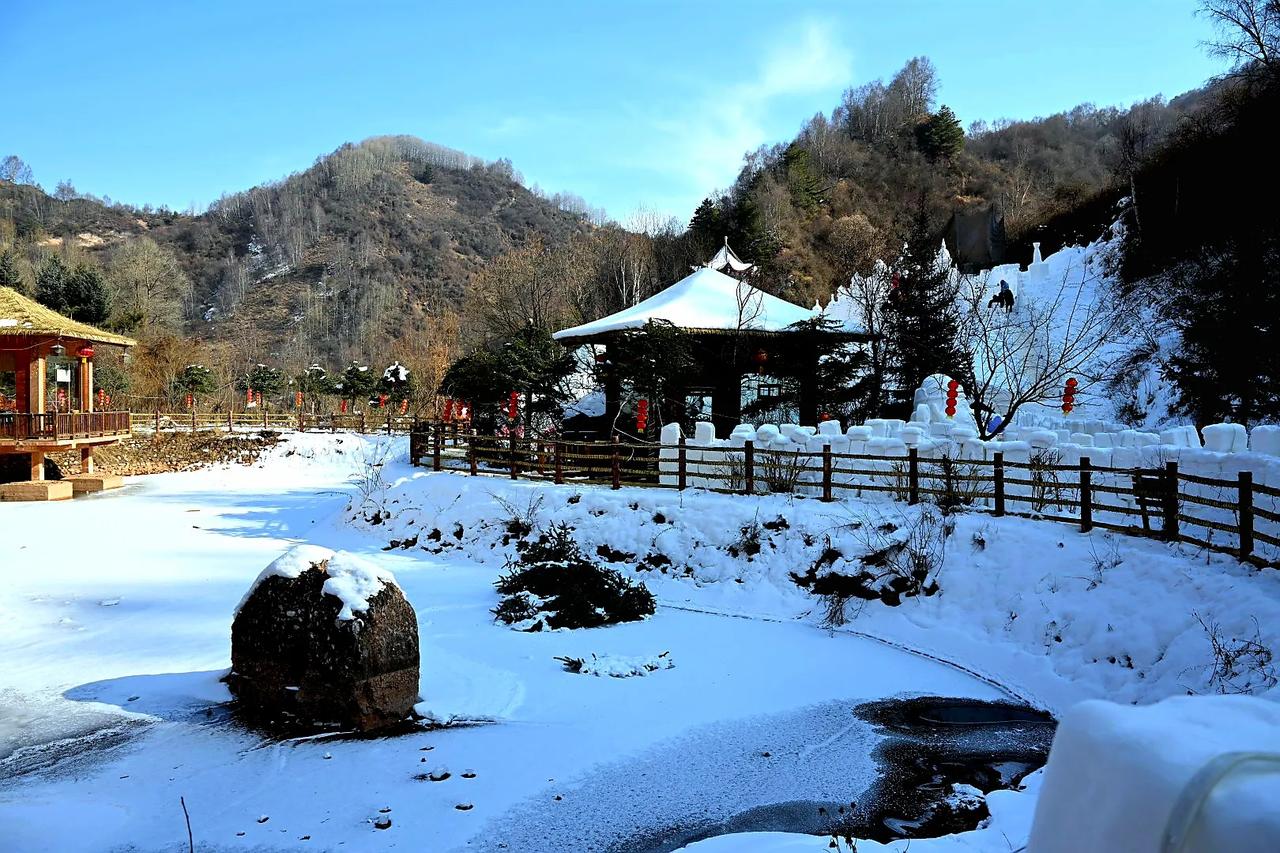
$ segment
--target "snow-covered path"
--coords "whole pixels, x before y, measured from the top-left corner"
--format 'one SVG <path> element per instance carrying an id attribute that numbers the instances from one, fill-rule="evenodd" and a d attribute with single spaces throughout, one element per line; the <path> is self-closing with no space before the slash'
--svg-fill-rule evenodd
<path id="1" fill-rule="evenodd" d="M 826 633 L 807 625 L 734 618 L 663 608 L 650 620 L 600 630 L 522 634 L 492 624 L 494 569 L 457 556 L 387 551 L 340 519 L 368 439 L 301 436 L 257 466 L 140 478 L 123 492 L 54 505 L 0 506 L 0 824 L 11 850 L 187 849 L 180 797 L 185 799 L 199 849 L 587 850 L 697 817 L 725 820 L 758 805 L 797 799 L 856 799 L 877 771 L 869 754 L 880 735 L 847 712 L 860 701 L 909 692 L 1001 699 L 995 688 L 951 668 L 854 636 Z M 486 722 L 382 739 L 269 742 L 228 722 L 219 704 L 228 696 L 217 679 L 228 665 L 230 616 L 241 595 L 264 565 L 297 540 L 358 552 L 393 571 L 420 616 L 424 705 L 437 717 Z M 554 656 L 650 655 L 669 650 L 676 666 L 645 678 L 611 679 L 568 674 Z M 415 776 L 445 769 L 450 778 L 436 783 Z M 393 826 L 373 828 L 385 808 Z"/>

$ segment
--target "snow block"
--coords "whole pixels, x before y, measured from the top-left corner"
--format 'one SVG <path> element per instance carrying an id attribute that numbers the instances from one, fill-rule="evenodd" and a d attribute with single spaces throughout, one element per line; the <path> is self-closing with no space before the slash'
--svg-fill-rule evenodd
<path id="1" fill-rule="evenodd" d="M 681 428 L 678 423 L 673 422 L 665 425 L 661 428 L 660 437 L 661 444 L 677 445 L 682 434 Z"/>
<path id="2" fill-rule="evenodd" d="M 827 420 L 818 424 L 818 434 L 829 436 L 840 435 L 842 431 L 839 421 L 835 420 Z"/>
<path id="3" fill-rule="evenodd" d="M 926 433 L 927 425 L 909 424 L 902 429 L 900 436 L 901 440 L 909 447 L 917 447 Z"/>
<path id="4" fill-rule="evenodd" d="M 1094 436 L 1086 432 L 1074 432 L 1070 434 L 1069 442 L 1084 447 L 1090 447 L 1094 446 Z"/>
<path id="5" fill-rule="evenodd" d="M 1280 426 L 1272 425 L 1261 425 L 1254 428 L 1250 434 L 1249 447 L 1254 452 L 1276 456 L 1280 456 Z"/>
<path id="6" fill-rule="evenodd" d="M 1241 424 L 1226 423 L 1206 425 L 1203 429 L 1205 449 L 1221 453 L 1243 452 L 1248 447 L 1246 428 Z"/>
<path id="7" fill-rule="evenodd" d="M 1242 850 L 1280 850 L 1280 776 L 1274 765 L 1234 764 L 1222 757 L 1232 753 L 1280 753 L 1280 704 L 1249 696 L 1181 696 L 1144 706 L 1121 705 L 1099 700 L 1082 702 L 1066 712 L 1057 730 L 1045 772 L 1028 847 L 1029 853 L 1075 853 L 1086 850 L 1119 850 L 1141 853 L 1175 849 L 1190 853 Z M 1204 800 L 1194 798 L 1197 774 L 1217 760 L 1226 773 L 1203 787 Z M 1181 847 L 1165 847 L 1164 837 L 1171 828 L 1184 830 Z"/>
<path id="8" fill-rule="evenodd" d="M 869 441 L 873 436 L 873 431 L 869 426 L 862 425 L 860 426 L 851 426 L 846 430 L 846 434 L 851 441 Z"/>
<path id="9" fill-rule="evenodd" d="M 695 424 L 695 428 L 694 441 L 700 444 L 708 445 L 715 440 L 715 430 L 714 425 L 710 422 L 704 422 L 700 421 Z"/>
<path id="10" fill-rule="evenodd" d="M 419 649 L 416 613 L 389 573 L 352 555 L 311 546 L 298 546 L 278 558 L 260 575 L 237 610 L 232 626 L 232 670 L 225 680 L 247 716 L 271 727 L 339 728 L 369 731 L 403 722 L 419 699 Z"/>

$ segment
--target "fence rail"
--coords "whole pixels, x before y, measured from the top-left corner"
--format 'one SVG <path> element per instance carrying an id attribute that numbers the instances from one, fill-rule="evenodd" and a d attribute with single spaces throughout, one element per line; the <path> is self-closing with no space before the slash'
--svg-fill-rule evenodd
<path id="1" fill-rule="evenodd" d="M 328 431 L 408 433 L 416 422 L 412 416 L 369 412 L 349 414 L 314 414 L 263 410 L 257 411 L 221 412 L 188 412 L 168 413 L 157 411 L 132 414 L 132 426 L 136 429 L 158 432 L 191 431 L 244 428 L 313 430 Z"/>
<path id="2" fill-rule="evenodd" d="M 127 436 L 131 430 L 130 413 L 124 412 L 25 413 L 21 412 L 0 412 L 0 440 L 25 441 L 62 441 L 119 436 Z"/>
<path id="3" fill-rule="evenodd" d="M 949 506 L 988 510 L 995 516 L 1024 515 L 1070 523 L 1086 532 L 1095 528 L 1194 544 L 1261 565 L 1276 565 L 1280 550 L 1280 490 L 1255 485 L 1250 471 L 1241 472 L 1235 481 L 1180 473 L 1176 461 L 1157 468 L 1121 468 L 1092 465 L 1086 457 L 1078 465 L 1014 461 L 997 452 L 991 459 L 962 459 L 920 455 L 913 447 L 903 456 L 878 455 L 761 448 L 748 441 L 739 447 L 704 447 L 681 441 L 675 446 L 629 441 L 567 441 L 554 438 L 482 435 L 453 424 L 421 422 L 410 429 L 410 460 L 415 466 L 552 482 L 644 487 L 699 488 L 738 494 L 793 493 L 833 502 L 843 496 L 883 495 L 912 504 L 928 499 Z M 1255 553 L 1260 542 L 1269 553 Z"/>

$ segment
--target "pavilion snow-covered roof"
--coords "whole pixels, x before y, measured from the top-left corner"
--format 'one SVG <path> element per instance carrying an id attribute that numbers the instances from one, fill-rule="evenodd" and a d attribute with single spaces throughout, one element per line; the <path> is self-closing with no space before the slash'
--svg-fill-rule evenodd
<path id="1" fill-rule="evenodd" d="M 795 323 L 813 319 L 814 312 L 774 296 L 708 266 L 699 268 L 684 278 L 636 305 L 597 320 L 556 332 L 552 337 L 563 342 L 585 339 L 606 333 L 643 327 L 650 321 L 666 321 L 687 331 L 702 332 L 726 332 L 749 331 L 769 333 L 782 332 Z"/>
<path id="2" fill-rule="evenodd" d="M 134 340 L 125 336 L 101 330 L 89 325 L 66 317 L 10 288 L 0 286 L 0 348 L 3 348 L 3 338 L 9 336 L 32 336 L 51 337 L 130 347 L 136 344 Z"/>

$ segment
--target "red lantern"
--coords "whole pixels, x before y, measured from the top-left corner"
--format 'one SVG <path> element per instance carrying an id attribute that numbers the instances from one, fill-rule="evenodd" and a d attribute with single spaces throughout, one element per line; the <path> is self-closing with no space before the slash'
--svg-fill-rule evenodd
<path id="1" fill-rule="evenodd" d="M 819 417 L 819 421 L 822 422 L 830 421 L 833 417 L 827 412 L 822 412 Z"/>
<path id="2" fill-rule="evenodd" d="M 94 348 L 90 345 L 86 344 L 77 350 L 77 355 L 82 358 L 88 359 L 93 357 L 95 353 Z"/>
<path id="3" fill-rule="evenodd" d="M 105 406 L 106 399 L 106 395 L 104 389 L 99 389 L 97 393 L 98 399 L 98 404 L 100 408 Z"/>
<path id="4" fill-rule="evenodd" d="M 303 394 L 300 390 L 295 393 L 295 407 L 300 409 L 303 405 Z"/>
<path id="5" fill-rule="evenodd" d="M 192 393 L 188 393 L 185 398 L 187 408 L 192 409 L 194 405 L 194 398 Z"/>
<path id="6" fill-rule="evenodd" d="M 519 394 L 515 391 L 511 391 L 509 396 L 508 409 L 508 418 L 513 421 L 518 417 L 518 406 Z"/>
<path id="7" fill-rule="evenodd" d="M 348 408 L 348 402 L 345 398 L 340 401 L 340 413 L 345 414 Z"/>
<path id="8" fill-rule="evenodd" d="M 768 362 L 768 353 L 763 349 L 759 349 L 752 355 L 752 361 L 756 364 L 757 368 L 758 374 L 762 374 L 764 365 Z"/>
<path id="9" fill-rule="evenodd" d="M 263 399 L 262 392 L 258 390 L 255 394 L 255 398 L 258 405 L 262 405 Z"/>
<path id="10" fill-rule="evenodd" d="M 1074 407 L 1075 393 L 1078 386 L 1077 380 L 1073 377 L 1070 377 L 1066 380 L 1064 393 L 1062 399 L 1062 412 L 1066 415 L 1070 414 Z"/>
<path id="11" fill-rule="evenodd" d="M 959 384 L 957 380 L 952 379 L 947 384 L 946 407 L 945 411 L 948 418 L 953 418 L 957 411 L 957 403 Z"/>
<path id="12" fill-rule="evenodd" d="M 649 400 L 641 398 L 637 404 L 637 418 L 636 427 L 638 432 L 643 434 L 646 429 L 649 409 Z"/>
<path id="13" fill-rule="evenodd" d="M 379 408 L 385 408 L 389 398 L 387 394 L 379 394 Z"/>
<path id="14" fill-rule="evenodd" d="M 247 391 L 246 405 L 253 405 L 255 399 L 253 390 L 250 387 Z"/>
<path id="15" fill-rule="evenodd" d="M 443 413 L 443 419 L 445 423 L 452 422 L 454 401 L 450 398 L 446 398 Z"/>
<path id="16" fill-rule="evenodd" d="M 403 415 L 407 413 L 408 403 L 407 397 L 401 401 L 400 409 L 399 414 Z"/>

